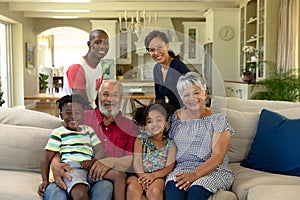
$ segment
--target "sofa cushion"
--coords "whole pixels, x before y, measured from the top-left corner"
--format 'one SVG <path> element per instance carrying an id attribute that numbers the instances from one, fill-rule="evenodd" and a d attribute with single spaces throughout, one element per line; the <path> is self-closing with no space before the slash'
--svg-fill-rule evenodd
<path id="1" fill-rule="evenodd" d="M 23 126 L 28 126 L 44 128 L 49 129 L 53 129 L 58 127 L 62 125 L 62 120 L 56 117 L 49 114 L 36 111 L 18 108 L 4 108 L 0 107 L 0 124 L 7 124 Z"/>
<path id="2" fill-rule="evenodd" d="M 37 191 L 39 185 L 42 181 L 41 175 L 39 173 L 27 172 L 18 171 L 4 170 L 0 170 L 0 175 L 1 179 L 0 184 L 0 192 L 1 196 L 0 199 L 5 200 L 42 200 L 42 197 L 38 195 Z"/>
<path id="3" fill-rule="evenodd" d="M 250 151 L 246 160 L 241 163 L 242 166 L 247 167 L 254 169 L 276 173 L 290 175 L 300 176 L 300 132 L 299 134 L 300 126 L 300 119 L 290 119 L 278 113 L 263 109 L 260 115 L 256 134 L 251 147 Z"/>
<path id="4" fill-rule="evenodd" d="M 300 185 L 258 185 L 260 186 L 256 186 L 249 189 L 247 200 L 264 200 L 268 199 L 275 200 L 295 200 L 299 199 L 299 197 Z"/>
<path id="5" fill-rule="evenodd" d="M 294 176 L 284 175 L 261 171 L 248 168 L 247 168 L 240 166 L 240 163 L 230 163 L 230 167 L 235 174 L 235 179 L 233 183 L 232 188 L 231 190 L 236 194 L 239 200 L 246 200 L 249 192 L 251 188 L 261 185 L 269 185 L 273 186 L 278 185 L 295 185 L 300 186 L 300 177 Z M 268 199 L 273 199 L 271 198 L 265 198 Z"/>
<path id="6" fill-rule="evenodd" d="M 259 112 L 242 112 L 230 109 L 221 109 L 221 112 L 225 115 L 235 131 L 235 134 L 231 138 L 231 142 L 229 148 L 229 162 L 240 162 L 244 160 L 247 156 L 251 146 L 253 139 L 255 136 L 258 122 L 260 114 Z M 295 108 L 279 110 L 276 112 L 283 114 L 289 118 L 294 119 L 300 118 L 300 106 L 299 108 Z"/>
<path id="7" fill-rule="evenodd" d="M 52 131 L 52 129 L 41 128 L 25 126 L 19 126 L 4 124 L 0 124 L 0 160 L 0 169 L 6 169 L 27 171 L 40 172 L 40 160 L 44 152 L 44 148 Z"/>
<path id="8" fill-rule="evenodd" d="M 262 100 L 248 100 L 231 97 L 214 96 L 212 99 L 211 105 L 211 109 L 215 112 L 220 112 L 225 108 L 236 110 L 242 112 L 260 112 L 263 108 L 271 110 L 281 110 L 293 108 L 298 108 L 300 107 L 300 103 L 288 102 L 282 101 Z"/>
<path id="9" fill-rule="evenodd" d="M 220 190 L 218 191 L 214 194 L 209 197 L 208 200 L 238 200 L 236 196 L 233 192 L 224 190 Z"/>

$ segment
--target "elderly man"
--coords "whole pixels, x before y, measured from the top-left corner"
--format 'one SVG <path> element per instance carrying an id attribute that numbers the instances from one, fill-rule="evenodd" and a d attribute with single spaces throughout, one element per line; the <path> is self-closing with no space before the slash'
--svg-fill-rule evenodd
<path id="1" fill-rule="evenodd" d="M 135 137 L 138 132 L 138 129 L 133 122 L 133 121 L 123 116 L 120 110 L 121 105 L 123 88 L 120 82 L 109 80 L 102 83 L 98 96 L 98 104 L 96 110 L 86 110 L 85 113 L 84 124 L 91 126 L 95 131 L 102 143 L 105 153 L 105 158 L 97 161 L 91 168 L 89 173 L 95 181 L 96 180 L 101 179 L 91 186 L 90 195 L 90 199 L 111 199 L 112 193 L 112 186 L 108 179 L 114 183 L 114 199 L 125 199 L 126 179 L 127 178 L 126 171 L 131 167 L 133 149 Z M 59 163 L 59 158 L 56 157 L 52 162 L 53 167 L 52 168 L 56 183 L 51 183 L 47 188 L 44 195 L 44 199 L 55 199 L 64 200 L 68 198 L 66 192 L 58 187 L 66 188 L 64 183 L 61 177 L 70 178 L 64 171 L 70 171 L 70 168 L 65 164 Z"/>

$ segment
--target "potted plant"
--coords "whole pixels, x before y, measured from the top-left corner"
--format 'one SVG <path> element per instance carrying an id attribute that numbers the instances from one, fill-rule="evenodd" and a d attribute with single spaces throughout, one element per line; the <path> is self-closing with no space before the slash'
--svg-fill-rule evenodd
<path id="1" fill-rule="evenodd" d="M 47 80 L 49 76 L 49 75 L 41 73 L 39 73 L 39 85 L 40 93 L 45 93 L 48 86 L 48 82 Z"/>
<path id="2" fill-rule="evenodd" d="M 252 95 L 251 99 L 263 99 L 268 100 L 289 101 L 294 102 L 299 101 L 300 78 L 297 74 L 299 74 L 300 70 L 286 70 L 282 67 L 278 67 L 276 64 L 269 62 L 264 61 L 269 69 L 269 73 L 267 78 L 263 80 L 258 81 L 252 85 L 251 90 L 252 92 L 256 87 L 260 89 Z"/>
<path id="3" fill-rule="evenodd" d="M 242 49 L 242 52 L 245 54 L 246 62 L 245 70 L 244 68 L 242 72 L 243 73 L 243 77 L 242 79 L 243 81 L 248 83 L 255 82 L 256 78 L 256 71 L 259 54 L 259 51 L 252 46 L 244 46 Z"/>

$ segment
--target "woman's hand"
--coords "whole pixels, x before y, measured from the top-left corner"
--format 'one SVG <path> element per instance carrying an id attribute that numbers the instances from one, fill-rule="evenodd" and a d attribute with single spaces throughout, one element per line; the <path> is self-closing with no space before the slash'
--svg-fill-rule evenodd
<path id="1" fill-rule="evenodd" d="M 196 179 L 195 178 L 196 176 L 197 175 L 192 172 L 190 173 L 183 173 L 175 174 L 175 179 L 173 180 L 177 183 L 176 184 L 175 186 L 179 188 L 181 190 L 187 190 L 190 186 Z"/>

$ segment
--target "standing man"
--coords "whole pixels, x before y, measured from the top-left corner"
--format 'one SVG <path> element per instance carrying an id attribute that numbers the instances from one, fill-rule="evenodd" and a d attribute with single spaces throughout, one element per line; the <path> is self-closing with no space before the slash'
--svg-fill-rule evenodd
<path id="1" fill-rule="evenodd" d="M 92 127 L 95 131 L 99 139 L 100 139 L 105 152 L 105 158 L 96 161 L 90 170 L 89 174 L 96 180 L 103 177 L 103 180 L 98 181 L 90 188 L 90 199 L 107 199 L 111 198 L 112 187 L 109 181 L 113 182 L 114 186 L 114 191 L 113 193 L 114 199 L 125 199 L 127 171 L 130 169 L 133 157 L 133 150 L 135 138 L 138 132 L 138 128 L 133 121 L 123 116 L 120 110 L 122 100 L 123 88 L 122 84 L 114 80 L 107 80 L 102 83 L 98 97 L 98 104 L 96 110 L 86 110 L 83 123 Z M 60 162 L 60 158 L 55 157 L 52 162 L 52 168 L 56 184 L 52 183 L 47 187 L 44 195 L 44 199 L 54 199 L 65 200 L 67 199 L 67 195 L 66 191 L 61 189 L 66 187 L 61 177 L 70 178 L 65 172 L 70 170 L 69 166 Z"/>
<path id="2" fill-rule="evenodd" d="M 78 63 L 72 65 L 67 69 L 66 74 L 66 78 L 64 81 L 64 94 L 80 94 L 89 104 L 91 108 L 95 107 L 94 103 L 96 96 L 98 90 L 100 86 L 103 79 L 103 74 L 101 64 L 101 60 L 107 53 L 109 49 L 109 38 L 106 32 L 100 29 L 96 29 L 90 33 L 89 40 L 87 43 L 89 49 L 86 55 L 82 57 Z"/>

